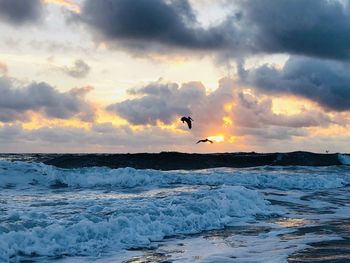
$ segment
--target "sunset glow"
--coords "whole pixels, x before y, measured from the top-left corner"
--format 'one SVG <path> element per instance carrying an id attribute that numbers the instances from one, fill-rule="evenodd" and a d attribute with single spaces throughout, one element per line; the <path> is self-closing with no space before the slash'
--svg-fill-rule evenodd
<path id="1" fill-rule="evenodd" d="M 0 0 L 0 262 L 100 262 L 203 262 L 212 263 L 235 262 L 321 262 L 332 260 L 349 261 L 349 248 L 350 179 L 350 0 Z"/>
<path id="2" fill-rule="evenodd" d="M 63 6 L 74 12 L 79 13 L 81 12 L 80 8 L 79 4 L 78 4 L 73 0 L 44 0 L 45 2 L 46 3 L 55 4 Z"/>
<path id="3" fill-rule="evenodd" d="M 218 143 L 223 142 L 224 142 L 224 138 L 225 139 L 223 135 L 216 135 L 214 136 L 209 136 L 208 139 Z"/>
<path id="4" fill-rule="evenodd" d="M 27 151 L 36 152 L 31 140 L 41 144 L 40 151 L 50 150 L 59 137 L 59 146 L 66 151 L 104 151 L 175 151 L 197 152 L 244 151 L 287 151 L 291 148 L 323 152 L 324 148 L 345 151 L 350 147 L 349 127 L 350 119 L 349 89 L 350 71 L 348 64 L 349 45 L 343 37 L 349 28 L 336 29 L 332 38 L 314 29 L 306 31 L 301 27 L 300 38 L 294 38 L 294 17 L 279 11 L 286 5 L 284 1 L 278 5 L 253 4 L 248 1 L 184 1 L 185 8 L 174 1 L 158 0 L 150 1 L 142 0 L 146 7 L 138 10 L 138 1 L 116 0 L 41 0 L 25 1 L 20 5 L 13 4 L 16 0 L 1 0 L 9 3 L 0 8 L 0 88 L 2 95 L 0 102 L 0 150 L 18 152 L 24 144 Z M 328 1 L 320 0 L 307 4 L 332 10 L 329 14 L 339 14 L 327 20 L 317 20 L 317 16 L 308 17 L 310 24 L 319 24 L 328 28 L 323 22 L 349 16 L 340 0 L 331 5 Z M 192 116 L 191 128 L 180 121 L 181 116 Z M 90 145 L 73 145 L 68 141 L 76 141 L 84 137 Z M 314 50 L 314 38 L 332 42 L 326 46 L 321 40 L 318 49 Z M 195 144 L 199 139 L 212 139 L 216 144 Z M 290 35 L 293 48 L 282 41 L 285 35 Z M 291 1 L 291 5 L 299 6 L 297 2 Z M 172 15 L 159 17 L 159 13 Z M 332 39 L 342 40 L 340 44 Z M 237 14 L 243 14 L 238 20 Z"/>

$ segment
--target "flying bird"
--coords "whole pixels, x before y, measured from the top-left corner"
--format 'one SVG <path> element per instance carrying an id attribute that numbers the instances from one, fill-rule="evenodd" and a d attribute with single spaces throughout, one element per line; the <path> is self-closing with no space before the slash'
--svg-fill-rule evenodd
<path id="1" fill-rule="evenodd" d="M 204 139 L 197 141 L 196 145 L 197 144 L 203 142 L 203 143 L 208 142 L 212 144 L 213 142 L 213 141 L 208 139 L 207 137 L 206 139 Z"/>
<path id="2" fill-rule="evenodd" d="M 193 128 L 192 127 L 192 123 L 193 119 L 189 116 L 187 117 L 182 117 L 181 120 L 184 124 L 185 121 L 187 124 L 189 129 Z"/>

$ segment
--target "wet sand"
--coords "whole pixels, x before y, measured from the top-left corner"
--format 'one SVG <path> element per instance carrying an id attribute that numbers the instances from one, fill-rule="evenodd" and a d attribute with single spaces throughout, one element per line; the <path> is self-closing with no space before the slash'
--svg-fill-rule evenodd
<path id="1" fill-rule="evenodd" d="M 311 246 L 310 247 L 292 254 L 288 259 L 288 262 L 293 263 L 320 262 L 319 263 L 350 263 L 350 219 L 338 219 L 319 226 L 301 228 L 293 234 L 298 235 L 304 235 L 308 233 L 321 234 L 336 234 L 342 237 L 342 240 L 331 240 L 308 244 Z"/>

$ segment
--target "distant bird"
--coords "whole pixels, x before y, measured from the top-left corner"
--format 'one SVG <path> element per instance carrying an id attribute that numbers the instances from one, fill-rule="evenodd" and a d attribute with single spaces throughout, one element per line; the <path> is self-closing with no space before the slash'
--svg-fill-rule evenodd
<path id="1" fill-rule="evenodd" d="M 187 117 L 182 117 L 181 120 L 183 123 L 186 122 L 188 126 L 189 129 L 193 128 L 192 127 L 192 123 L 190 123 L 194 120 L 189 116 Z"/>
<path id="2" fill-rule="evenodd" d="M 204 139 L 197 141 L 196 145 L 197 144 L 203 142 L 203 143 L 208 142 L 212 144 L 213 142 L 213 141 L 208 139 L 207 137 L 206 139 Z"/>
<path id="3" fill-rule="evenodd" d="M 329 152 L 329 150 L 324 151 L 326 152 L 327 155 Z"/>

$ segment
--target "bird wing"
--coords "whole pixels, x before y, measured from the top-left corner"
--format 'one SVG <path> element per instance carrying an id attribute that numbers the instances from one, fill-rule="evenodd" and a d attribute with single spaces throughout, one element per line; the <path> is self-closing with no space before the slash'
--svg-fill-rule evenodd
<path id="1" fill-rule="evenodd" d="M 189 120 L 187 120 L 187 123 L 190 130 L 192 127 L 191 121 Z"/>
<path id="2" fill-rule="evenodd" d="M 192 126 L 191 121 L 189 118 L 183 117 L 181 119 L 182 122 L 186 122 L 189 128 L 190 130 Z"/>

